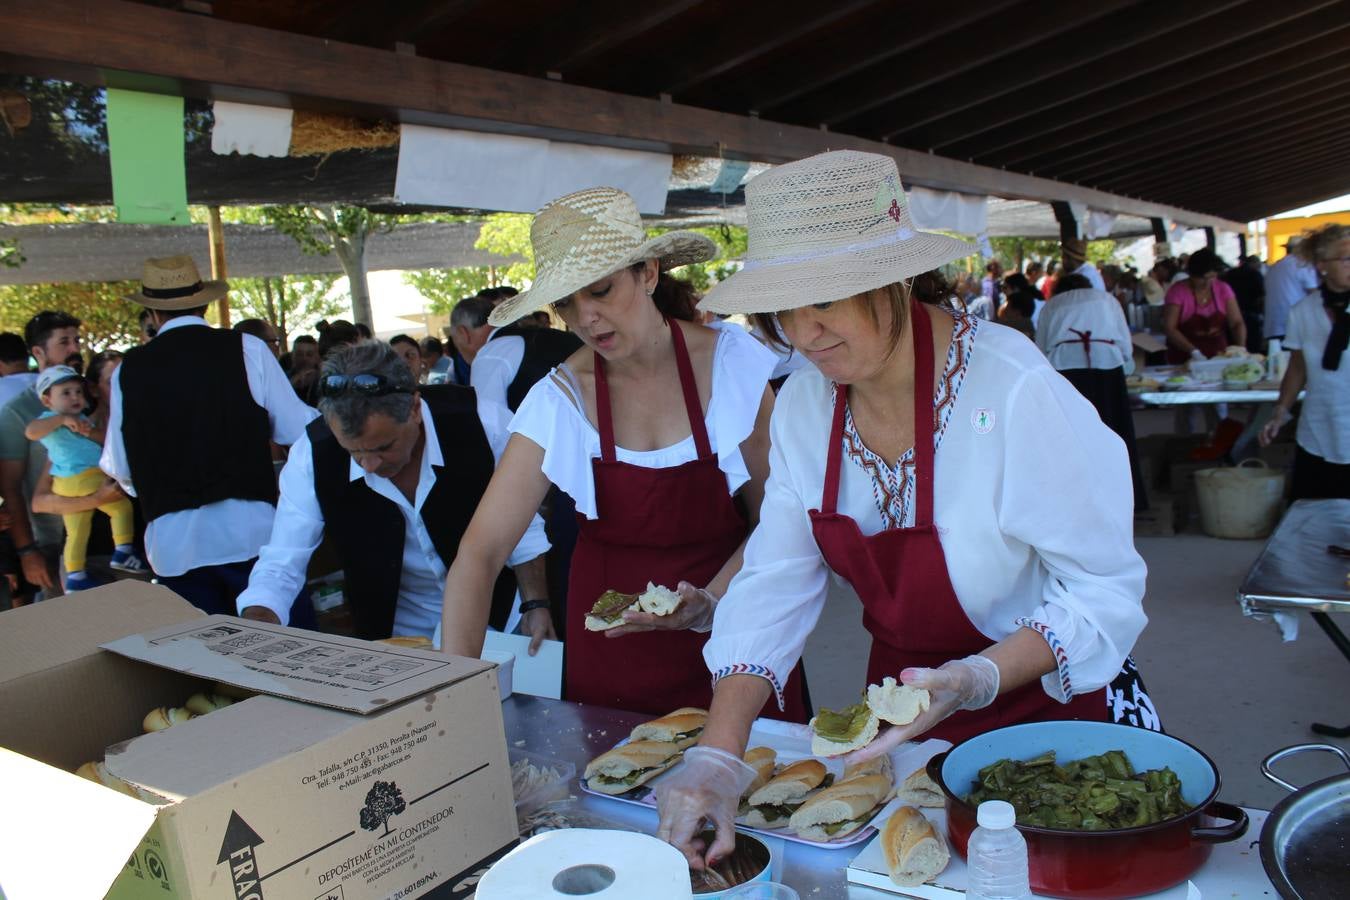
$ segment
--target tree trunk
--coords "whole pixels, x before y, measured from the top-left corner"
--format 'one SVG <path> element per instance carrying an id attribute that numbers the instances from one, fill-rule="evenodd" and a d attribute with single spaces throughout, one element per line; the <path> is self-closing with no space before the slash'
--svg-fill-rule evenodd
<path id="1" fill-rule="evenodd" d="M 353 322 L 364 324 L 374 330 L 373 315 L 371 306 L 364 253 L 365 231 L 363 227 L 348 238 L 334 239 L 334 249 L 349 280 L 349 289 L 352 301 Z"/>

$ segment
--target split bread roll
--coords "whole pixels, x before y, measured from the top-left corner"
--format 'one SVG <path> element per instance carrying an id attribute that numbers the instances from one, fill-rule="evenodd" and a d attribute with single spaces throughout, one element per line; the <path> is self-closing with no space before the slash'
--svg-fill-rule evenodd
<path id="1" fill-rule="evenodd" d="M 146 733 L 161 731 L 172 726 L 189 720 L 193 715 L 189 710 L 179 707 L 172 708 L 158 707 L 149 712 L 143 720 L 143 728 Z"/>
<path id="2" fill-rule="evenodd" d="M 184 705 L 187 710 L 196 715 L 204 715 L 234 703 L 232 698 L 219 694 L 199 692 L 188 698 Z"/>
<path id="3" fill-rule="evenodd" d="M 743 758 L 744 762 L 756 771 L 756 777 L 742 793 L 742 798 L 746 798 L 765 785 L 773 775 L 776 764 L 776 753 L 772 748 L 764 747 L 755 747 L 747 751 Z"/>
<path id="4" fill-rule="evenodd" d="M 392 646 L 415 649 L 435 650 L 431 638 L 420 635 L 407 635 L 403 636 L 394 636 L 376 641 Z"/>
<path id="5" fill-rule="evenodd" d="M 891 789 L 891 779 L 883 775 L 867 775 L 840 782 L 813 795 L 791 815 L 789 825 L 798 836 L 808 840 L 824 842 L 844 837 L 866 824 L 879 808 L 889 800 Z"/>
<path id="6" fill-rule="evenodd" d="M 76 770 L 75 774 L 81 777 L 133 797 L 139 797 L 138 793 L 126 782 L 112 775 L 108 770 L 105 761 L 86 762 Z"/>
<path id="7" fill-rule="evenodd" d="M 897 790 L 896 796 L 908 803 L 922 807 L 941 808 L 945 805 L 944 798 L 941 790 L 928 775 L 925 767 L 921 767 L 906 777 Z"/>
<path id="8" fill-rule="evenodd" d="M 590 788 L 595 791 L 608 794 L 619 794 L 624 793 L 648 781 L 676 764 L 682 757 L 683 747 L 677 743 L 639 739 L 615 748 L 593 759 L 586 768 L 584 774 Z"/>
<path id="9" fill-rule="evenodd" d="M 707 719 L 707 711 L 699 708 L 686 707 L 678 709 L 657 719 L 642 723 L 635 727 L 630 734 L 630 741 L 678 741 L 697 737 L 702 731 Z"/>
<path id="10" fill-rule="evenodd" d="M 867 689 L 867 704 L 878 718 L 894 725 L 908 725 L 930 706 L 931 697 L 927 690 L 898 683 L 894 677 L 886 676 L 881 685 L 869 685 Z"/>
<path id="11" fill-rule="evenodd" d="M 674 612 L 680 604 L 682 599 L 678 593 L 663 586 L 649 582 L 646 591 L 639 595 L 637 605 L 640 610 L 654 615 L 663 616 Z"/>
<path id="12" fill-rule="evenodd" d="M 891 880 L 901 886 L 917 886 L 939 875 L 949 863 L 950 855 L 945 842 L 919 810 L 905 805 L 890 816 L 881 832 L 882 846 Z"/>
<path id="13" fill-rule="evenodd" d="M 804 759 L 787 766 L 748 797 L 745 824 L 753 828 L 778 828 L 786 826 L 790 815 L 805 801 L 812 791 L 828 783 L 829 774 L 823 763 L 814 759 Z"/>
<path id="14" fill-rule="evenodd" d="M 811 753 L 816 756 L 829 757 L 841 755 L 862 748 L 872 741 L 878 734 L 880 721 L 876 715 L 872 713 L 859 733 L 851 740 L 847 742 L 837 742 L 823 737 L 815 731 L 816 718 L 812 718 L 809 724 L 812 729 Z"/>
<path id="15" fill-rule="evenodd" d="M 845 765 L 842 781 L 865 775 L 883 775 L 893 784 L 894 780 L 892 762 L 888 754 L 883 754 L 864 762 Z"/>

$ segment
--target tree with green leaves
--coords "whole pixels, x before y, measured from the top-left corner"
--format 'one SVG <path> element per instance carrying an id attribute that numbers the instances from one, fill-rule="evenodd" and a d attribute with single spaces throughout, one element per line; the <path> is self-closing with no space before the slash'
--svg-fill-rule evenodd
<path id="1" fill-rule="evenodd" d="M 345 309 L 345 302 L 329 295 L 338 277 L 334 274 L 314 274 L 316 275 L 230 279 L 230 310 L 240 318 L 258 318 L 269 322 L 277 332 L 283 346 L 289 347 L 291 333 L 311 329 L 319 320 L 340 315 Z"/>
<path id="2" fill-rule="evenodd" d="M 140 291 L 140 284 L 132 282 L 89 283 L 72 283 L 0 286 L 0 330 L 23 334 L 24 327 L 33 316 L 44 310 L 57 310 L 69 313 L 82 321 L 82 336 L 87 347 L 94 351 L 132 347 L 139 343 L 139 305 L 122 297 Z"/>
<path id="3" fill-rule="evenodd" d="M 400 220 L 399 216 L 374 213 L 364 207 L 336 205 L 308 205 L 304 206 L 273 206 L 263 208 L 263 220 L 296 241 L 303 252 L 321 255 L 335 254 L 348 278 L 354 321 L 373 327 L 373 321 L 365 258 L 365 243 L 369 234 L 392 230 Z"/>

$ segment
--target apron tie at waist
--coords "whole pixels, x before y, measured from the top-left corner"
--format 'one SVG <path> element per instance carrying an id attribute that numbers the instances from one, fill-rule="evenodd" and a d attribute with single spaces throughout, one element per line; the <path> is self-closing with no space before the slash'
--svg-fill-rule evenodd
<path id="1" fill-rule="evenodd" d="M 1069 327 L 1068 331 L 1077 337 L 1060 341 L 1055 346 L 1081 343 L 1085 353 L 1087 368 L 1091 368 L 1091 343 L 1098 343 L 1113 344 L 1113 340 L 1093 338 L 1091 330 L 1080 331 Z"/>

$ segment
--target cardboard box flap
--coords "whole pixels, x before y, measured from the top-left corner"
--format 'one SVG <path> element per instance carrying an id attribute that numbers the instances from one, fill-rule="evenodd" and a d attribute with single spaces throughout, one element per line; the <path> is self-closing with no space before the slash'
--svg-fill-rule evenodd
<path id="1" fill-rule="evenodd" d="M 1155 353 L 1166 349 L 1166 343 L 1158 337 L 1148 332 L 1137 332 L 1132 335 L 1132 342 L 1135 347 L 1147 353 Z"/>
<path id="2" fill-rule="evenodd" d="M 0 817 L 0 884 L 7 900 L 49 900 L 53 898 L 101 898 L 107 893 L 154 822 L 158 811 L 155 806 L 7 750 L 0 749 L 0 796 L 4 797 L 8 814 Z"/>
<path id="3" fill-rule="evenodd" d="M 228 616 L 216 615 L 105 643 L 101 646 L 112 652 L 161 667 L 263 693 L 366 715 L 465 678 L 491 667 L 492 663 L 324 634 Z"/>
<path id="4" fill-rule="evenodd" d="M 36 603 L 8 611 L 4 614 L 4 627 L 0 629 L 0 683 L 57 667 L 95 652 L 102 643 L 125 636 L 205 617 L 203 613 L 178 595 L 164 587 L 125 579 L 112 584 L 62 597 L 59 602 Z M 109 609 L 116 609 L 116 615 L 107 615 Z"/>

